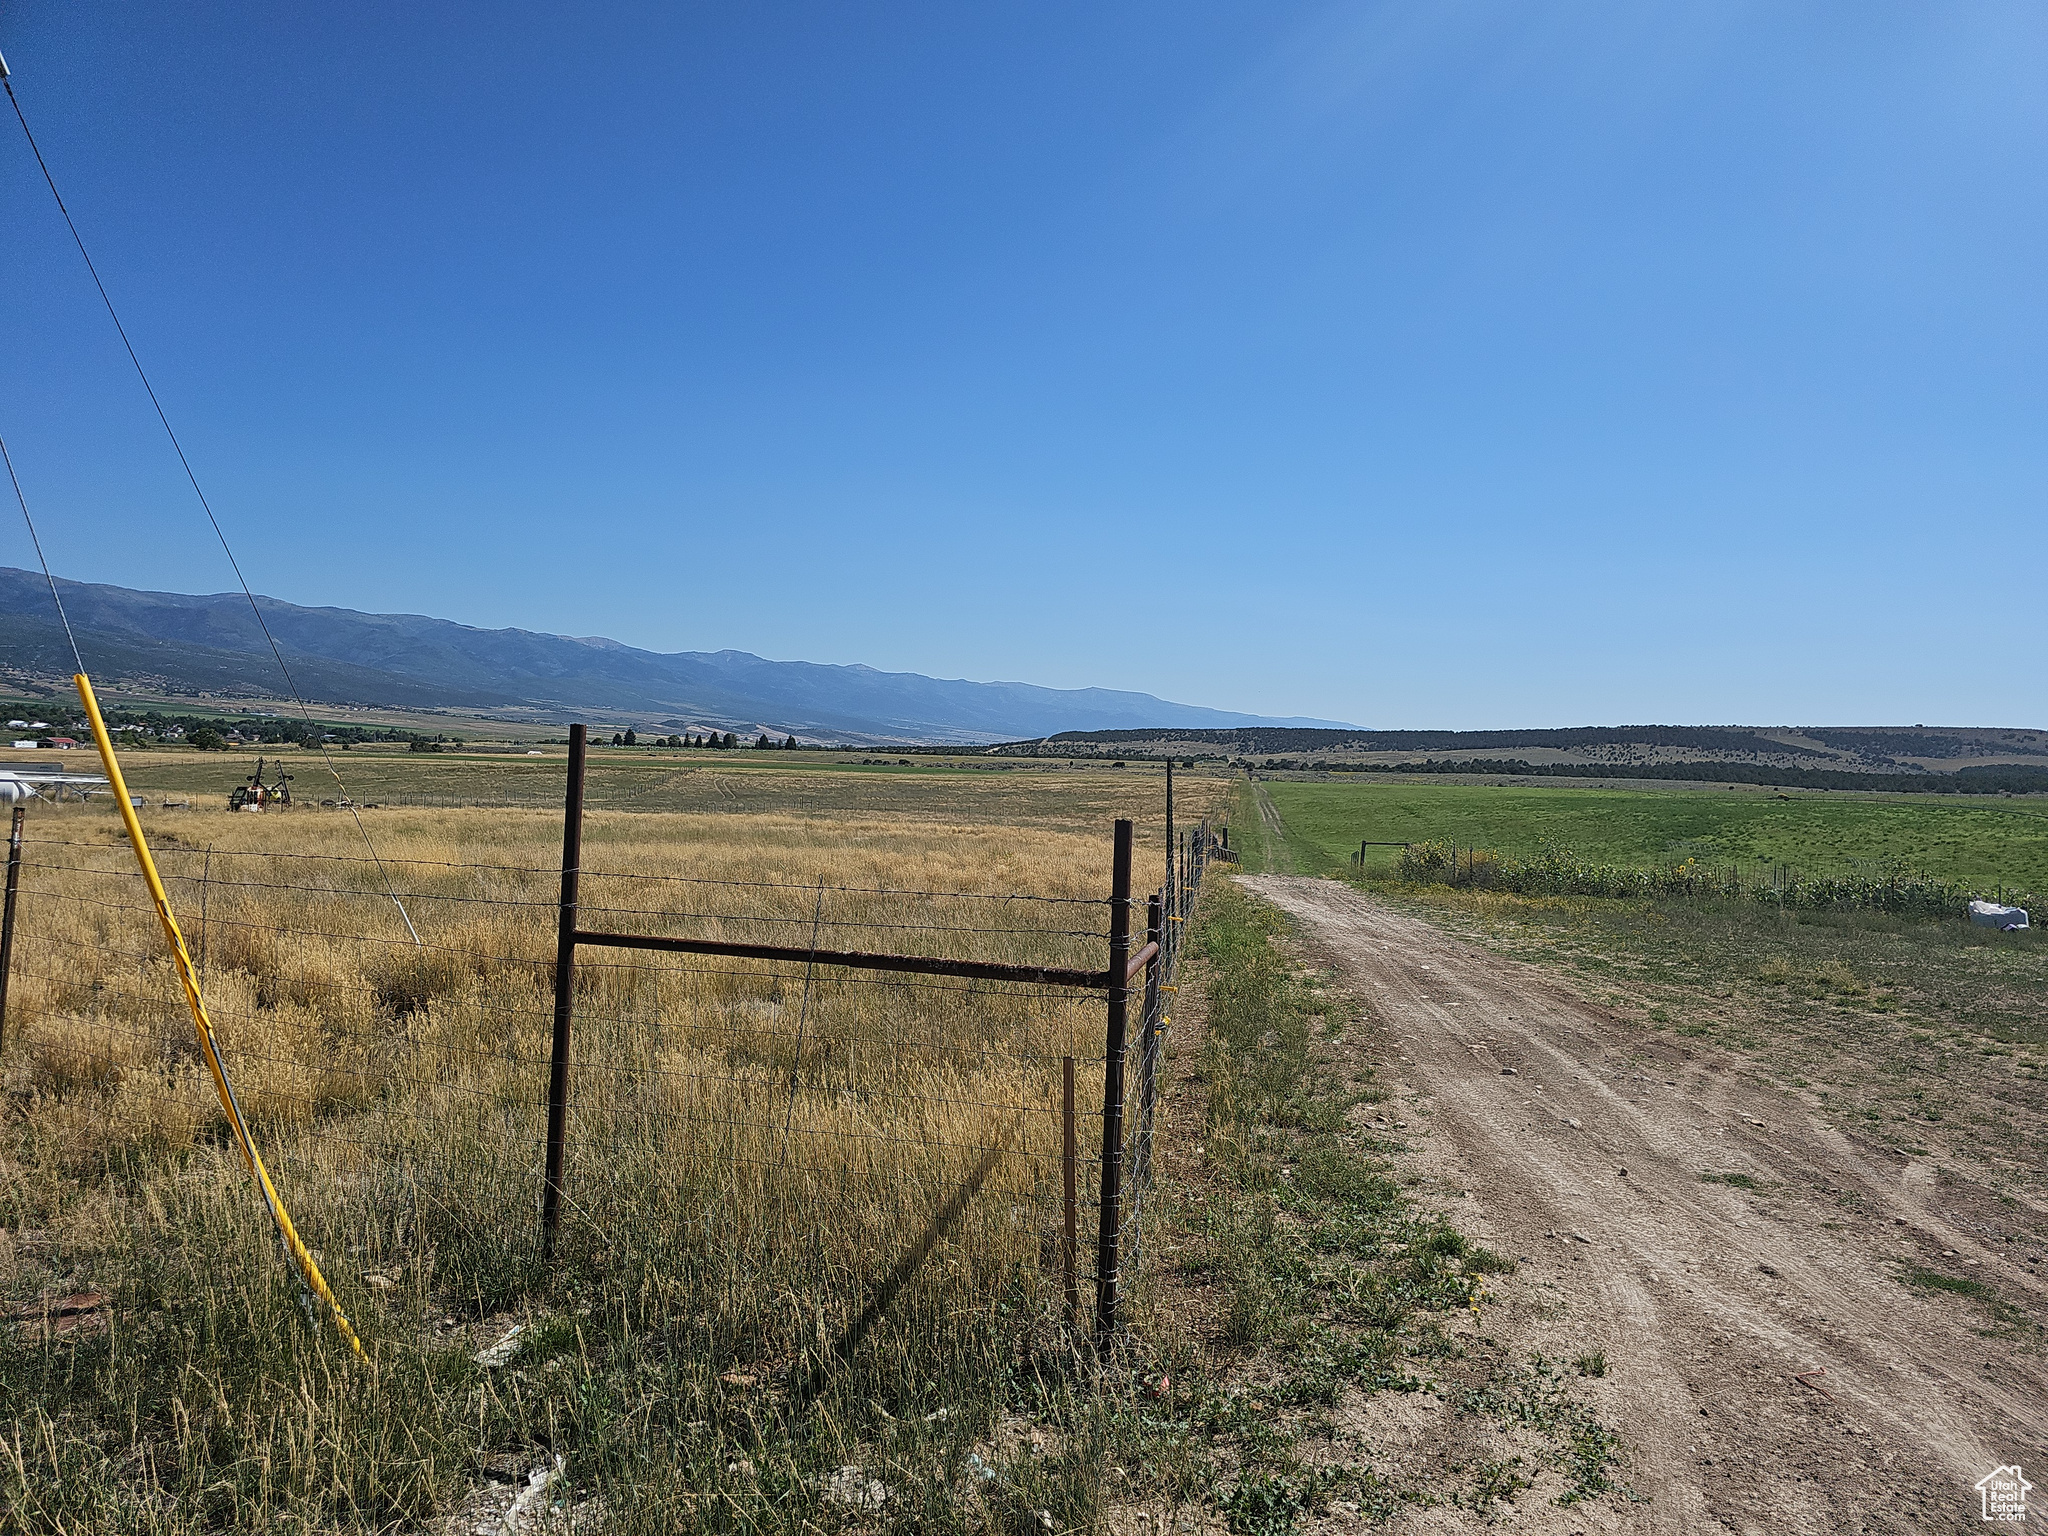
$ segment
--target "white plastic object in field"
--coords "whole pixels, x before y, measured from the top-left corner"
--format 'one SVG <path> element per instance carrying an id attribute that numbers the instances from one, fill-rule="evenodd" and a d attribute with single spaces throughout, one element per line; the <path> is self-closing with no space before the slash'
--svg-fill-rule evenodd
<path id="1" fill-rule="evenodd" d="M 1969 906 L 1969 917 L 1973 924 L 2010 931 L 2029 929 L 2029 915 L 2026 909 L 1973 899 Z"/>

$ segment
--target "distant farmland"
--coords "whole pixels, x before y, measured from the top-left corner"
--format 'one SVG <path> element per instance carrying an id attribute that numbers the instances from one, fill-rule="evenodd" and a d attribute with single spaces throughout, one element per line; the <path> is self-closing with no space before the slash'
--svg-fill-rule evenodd
<path id="1" fill-rule="evenodd" d="M 1026 757 L 1177 757 L 1247 764 L 1274 771 L 1379 774 L 1435 774 L 1761 784 L 1795 788 L 1893 792 L 1993 794 L 2048 792 L 2048 732 L 2024 728 L 1963 727 L 1771 728 L 1646 725 L 1479 731 L 1264 729 L 1177 731 L 1159 729 L 1076 732 L 996 747 L 998 754 Z"/>
<path id="2" fill-rule="evenodd" d="M 1692 857 L 1716 863 L 1788 863 L 1815 874 L 1846 873 L 1888 863 L 1947 878 L 2038 890 L 2048 888 L 2048 801 L 1800 794 L 1785 798 L 1757 790 L 1500 786 L 1461 783 L 1265 781 L 1262 785 L 1282 816 L 1293 847 L 1332 866 L 1346 864 L 1361 841 L 1455 840 L 1518 855 L 1534 854 L 1546 842 L 1564 844 L 1590 859 L 1628 864 L 1660 864 Z M 1390 862 L 1398 849 L 1374 849 L 1375 862 Z"/>

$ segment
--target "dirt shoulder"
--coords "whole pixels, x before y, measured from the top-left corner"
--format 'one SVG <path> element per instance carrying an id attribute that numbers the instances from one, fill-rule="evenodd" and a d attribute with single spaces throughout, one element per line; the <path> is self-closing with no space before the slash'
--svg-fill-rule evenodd
<path id="1" fill-rule="evenodd" d="M 1570 994 L 1539 968 L 1493 955 L 1335 881 L 1247 875 L 1245 885 L 1294 916 L 1306 945 L 1388 1026 L 1382 1072 L 1426 1172 L 1456 1197 L 1459 1228 L 1523 1262 L 1519 1283 L 1556 1301 L 1519 1319 L 1515 1347 L 1557 1353 L 1593 1344 L 1609 1361 L 1599 1407 L 1625 1430 L 1630 1485 L 1648 1501 L 1632 1508 L 1627 1529 L 1678 1532 L 1911 1532 L 1982 1527 L 1973 1483 L 1999 1464 L 2048 1464 L 2048 1378 L 2038 1344 L 2048 1289 L 2024 1260 L 2032 1247 L 1979 1242 L 1980 1223 L 1946 1214 L 1927 1163 L 1857 1140 L 1786 1093 L 1748 1077 L 1738 1057 L 1646 1033 Z M 1912 1273 L 1959 1286 L 1901 1284 Z"/>
<path id="2" fill-rule="evenodd" d="M 1604 1361 L 1555 1327 L 1532 1349 L 1537 1324 L 1556 1311 L 1552 1293 L 1464 1232 L 1458 1191 L 1444 1188 L 1413 1155 L 1407 1110 L 1382 1087 L 1381 1064 L 1392 1057 L 1382 1019 L 1302 946 L 1279 910 L 1221 881 L 1205 893 L 1175 1014 L 1139 1298 L 1146 1377 L 1137 1412 L 1118 1417 L 1108 1488 L 1109 1530 L 1318 1536 L 1365 1527 L 1401 1531 L 1466 1530 L 1508 1521 L 1532 1536 L 1579 1536 L 1629 1530 L 1637 1503 L 1616 1454 L 1621 1440 L 1602 1410 Z"/>

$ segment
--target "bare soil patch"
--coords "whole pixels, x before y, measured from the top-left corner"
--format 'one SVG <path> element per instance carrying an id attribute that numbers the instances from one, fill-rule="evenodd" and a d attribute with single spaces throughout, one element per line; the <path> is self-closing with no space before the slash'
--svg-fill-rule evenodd
<path id="1" fill-rule="evenodd" d="M 1844 1129 L 1801 1098 L 1751 1076 L 1742 1057 L 1645 1030 L 1577 997 L 1537 967 L 1491 954 L 1335 881 L 1268 875 L 1244 883 L 1292 914 L 1308 944 L 1389 1027 L 1381 1075 L 1430 1175 L 1457 1199 L 1455 1220 L 1477 1240 L 1524 1260 L 1516 1291 L 1553 1300 L 1515 1318 L 1514 1348 L 1605 1354 L 1597 1406 L 1628 1437 L 1628 1482 L 1648 1502 L 1632 1507 L 1624 1529 L 1679 1532 L 1913 1532 L 1981 1527 L 1973 1482 L 1998 1464 L 2040 1462 L 2048 1444 L 2048 1381 L 2039 1343 L 2048 1297 L 2039 1274 L 2041 1212 Z M 1838 1069 L 1885 1075 L 1869 1041 L 1847 1040 Z"/>

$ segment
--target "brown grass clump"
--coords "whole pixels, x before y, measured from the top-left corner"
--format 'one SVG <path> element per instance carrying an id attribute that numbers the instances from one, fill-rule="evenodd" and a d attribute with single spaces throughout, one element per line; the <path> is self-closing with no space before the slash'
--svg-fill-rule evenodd
<path id="1" fill-rule="evenodd" d="M 102 806 L 35 811 L 1 1071 L 12 1154 L 0 1175 L 7 1227 L 41 1236 L 0 1256 L 10 1300 L 90 1280 L 115 1296 L 114 1322 L 83 1367 L 0 1340 L 0 1429 L 37 1454 L 0 1469 L 0 1496 L 23 1528 L 388 1527 L 449 1506 L 495 1443 L 583 1445 L 586 1483 L 604 1483 L 620 1434 L 687 1438 L 728 1422 L 744 1377 L 748 1442 L 783 1445 L 782 1494 L 756 1469 L 737 1500 L 781 1499 L 854 1453 L 877 1404 L 965 1403 L 998 1388 L 1020 1337 L 1060 1333 L 1052 1235 L 1058 1221 L 1060 1057 L 1078 1059 L 1083 1151 L 1099 1140 L 1101 1002 L 1093 995 L 771 964 L 586 950 L 578 971 L 565 1234 L 555 1267 L 540 1267 L 537 1238 L 560 836 L 558 811 L 393 809 L 374 816 L 381 873 L 343 816 L 188 814 L 145 818 L 196 959 L 236 1092 L 285 1198 L 379 1364 L 374 1385 L 349 1376 L 330 1338 L 307 1331 L 223 1122 L 128 849 Z M 1108 828 L 769 812 L 594 812 L 586 822 L 583 927 L 1094 967 L 1105 957 Z M 510 1387 L 470 1363 L 466 1327 L 509 1312 L 547 1334 L 561 1377 Z M 896 1278 L 884 1323 L 861 1319 L 902 1257 L 933 1238 L 934 1213 L 978 1177 L 977 1190 L 920 1265 Z M 609 1495 L 617 1511 L 646 1491 L 638 1472 Z M 573 1379 L 601 1383 L 584 1409 L 562 1396 Z M 423 943 L 411 943 L 385 882 L 402 898 Z M 650 1530 L 681 1506 L 654 1501 Z"/>

